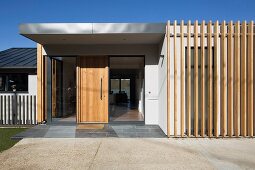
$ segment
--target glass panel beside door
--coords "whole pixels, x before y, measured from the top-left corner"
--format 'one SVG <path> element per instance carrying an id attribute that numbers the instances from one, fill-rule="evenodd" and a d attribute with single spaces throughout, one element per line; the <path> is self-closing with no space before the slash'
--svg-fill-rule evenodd
<path id="1" fill-rule="evenodd" d="M 63 117 L 63 113 L 62 104 L 63 103 L 62 98 L 63 100 L 62 87 L 63 89 L 62 84 L 63 74 L 62 61 L 58 60 L 54 58 L 52 58 L 52 64 L 51 62 L 52 70 L 52 90 L 52 118 L 59 118 Z"/>

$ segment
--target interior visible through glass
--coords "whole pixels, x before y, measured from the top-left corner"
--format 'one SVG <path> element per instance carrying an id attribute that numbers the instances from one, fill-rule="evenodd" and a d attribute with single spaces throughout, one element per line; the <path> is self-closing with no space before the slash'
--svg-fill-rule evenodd
<path id="1" fill-rule="evenodd" d="M 56 57 L 52 58 L 52 114 L 53 122 L 61 121 L 62 122 L 76 122 L 76 57 Z"/>
<path id="2" fill-rule="evenodd" d="M 141 122 L 144 121 L 144 57 L 138 57 L 134 56 L 128 57 L 115 56 L 110 58 L 110 77 L 109 100 L 109 121 L 114 122 L 120 122 L 124 121 L 131 122 L 137 121 Z"/>

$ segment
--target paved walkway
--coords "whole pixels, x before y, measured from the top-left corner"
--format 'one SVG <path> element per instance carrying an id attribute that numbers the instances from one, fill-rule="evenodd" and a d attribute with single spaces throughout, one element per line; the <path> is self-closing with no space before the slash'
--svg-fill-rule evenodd
<path id="1" fill-rule="evenodd" d="M 166 138 L 166 136 L 163 132 L 158 125 L 154 125 L 132 124 L 105 124 L 102 129 L 78 129 L 76 123 L 70 124 L 66 124 L 60 123 L 62 124 L 42 125 L 38 125 L 25 131 L 18 134 L 13 137 L 14 139 L 31 138 L 96 138 L 109 137 L 132 138 Z"/>
<path id="2" fill-rule="evenodd" d="M 160 138 L 162 139 L 150 138 L 62 138 L 55 139 L 51 138 L 28 138 L 20 141 L 12 148 L 0 154 L 0 169 L 133 169 L 179 169 L 254 169 L 255 167 L 255 139 L 174 139 Z"/>

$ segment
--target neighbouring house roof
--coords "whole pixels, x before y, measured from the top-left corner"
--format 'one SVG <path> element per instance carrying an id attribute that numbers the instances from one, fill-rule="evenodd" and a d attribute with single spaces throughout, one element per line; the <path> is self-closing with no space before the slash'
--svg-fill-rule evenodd
<path id="1" fill-rule="evenodd" d="M 34 41 L 43 45 L 52 44 L 158 44 L 162 39 L 164 37 L 166 25 L 165 23 L 30 23 L 26 24 L 21 24 L 19 27 L 20 34 Z"/>
<path id="2" fill-rule="evenodd" d="M 35 48 L 12 48 L 2 51 L 0 51 L 0 69 L 35 69 L 37 66 L 37 49 Z"/>

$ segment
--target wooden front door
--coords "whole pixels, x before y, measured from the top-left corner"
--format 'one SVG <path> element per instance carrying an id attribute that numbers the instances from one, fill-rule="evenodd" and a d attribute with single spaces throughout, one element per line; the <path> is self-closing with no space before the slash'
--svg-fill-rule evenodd
<path id="1" fill-rule="evenodd" d="M 108 56 L 81 56 L 77 58 L 77 97 L 77 123 L 107 123 L 108 121 L 108 69 L 109 71 L 108 64 Z"/>

